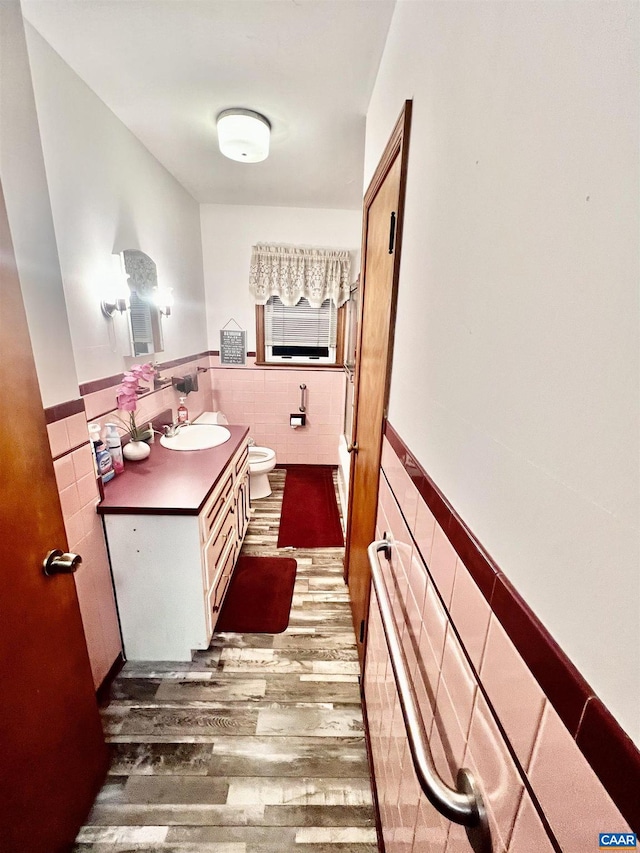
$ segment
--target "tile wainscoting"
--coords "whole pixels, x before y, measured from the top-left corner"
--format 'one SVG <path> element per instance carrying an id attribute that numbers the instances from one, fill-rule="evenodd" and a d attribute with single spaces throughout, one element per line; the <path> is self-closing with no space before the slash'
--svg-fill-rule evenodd
<path id="1" fill-rule="evenodd" d="M 387 533 L 393 541 L 390 561 L 380 560 L 437 770 L 452 785 L 458 767 L 469 766 L 483 789 L 496 853 L 582 852 L 597 848 L 598 832 L 638 830 L 640 759 L 638 751 L 481 548 L 391 427 L 387 425 L 383 448 L 376 537 Z M 469 853 L 465 830 L 441 818 L 420 790 L 413 769 L 376 598 L 372 595 L 364 684 L 369 732 L 386 852 Z M 592 721 L 600 707 L 599 725 Z"/>
<path id="2" fill-rule="evenodd" d="M 224 410 L 230 423 L 249 424 L 255 443 L 275 449 L 279 464 L 336 464 L 338 460 L 338 443 L 342 428 L 345 374 L 339 370 L 272 368 L 257 367 L 253 356 L 249 354 L 246 366 L 232 367 L 221 366 L 217 352 L 204 352 L 159 364 L 162 378 L 194 372 L 199 368 L 199 390 L 188 395 L 187 403 L 191 419 L 208 410 Z M 106 546 L 101 522 L 96 512 L 99 496 L 94 471 L 87 427 L 87 422 L 116 422 L 115 389 L 123 375 L 119 374 L 80 385 L 80 398 L 53 406 L 45 410 L 48 432 L 69 547 L 83 557 L 83 563 L 75 577 L 95 687 L 99 687 L 122 650 Z M 139 399 L 136 418 L 140 424 L 150 421 L 169 409 L 175 414 L 180 395 L 170 384 L 156 391 L 151 389 Z M 301 383 L 306 384 L 307 427 L 294 430 L 289 425 L 289 414 L 298 411 Z"/>
<path id="3" fill-rule="evenodd" d="M 99 496 L 87 426 L 88 421 L 104 424 L 115 419 L 115 388 L 121 380 L 121 374 L 81 386 L 83 397 L 45 409 L 47 428 L 69 549 L 83 557 L 82 565 L 74 575 L 95 687 L 99 688 L 122 651 L 122 647 L 107 551 L 102 522 L 96 511 Z M 141 423 L 151 420 L 168 408 L 175 410 L 179 396 L 171 386 L 142 396 L 139 401 L 137 420 Z M 200 390 L 188 396 L 191 412 L 197 414 L 209 407 L 211 398 L 210 372 L 200 374 Z M 180 363 L 182 372 L 194 372 L 196 367 L 209 367 L 209 354 L 161 366 L 163 371 Z"/>
<path id="4" fill-rule="evenodd" d="M 337 465 L 339 461 L 338 447 L 343 428 L 346 375 L 342 370 L 331 368 L 262 367 L 255 364 L 255 359 L 248 356 L 246 366 L 222 366 L 214 354 L 211 358 L 213 378 L 213 409 L 225 412 L 230 423 L 244 423 L 249 425 L 251 435 L 257 444 L 275 450 L 278 464 L 302 464 Z M 306 384 L 306 427 L 292 429 L 289 423 L 289 416 L 298 412 L 301 400 L 301 384 Z"/>
<path id="5" fill-rule="evenodd" d="M 99 495 L 92 453 L 89 442 L 86 417 L 83 404 L 81 411 L 63 416 L 74 406 L 56 407 L 62 416 L 59 420 L 51 420 L 54 414 L 50 409 L 46 410 L 49 439 L 69 550 L 82 556 L 82 563 L 74 576 L 95 688 L 99 688 L 122 649 L 109 563 L 101 520 L 96 511 Z"/>

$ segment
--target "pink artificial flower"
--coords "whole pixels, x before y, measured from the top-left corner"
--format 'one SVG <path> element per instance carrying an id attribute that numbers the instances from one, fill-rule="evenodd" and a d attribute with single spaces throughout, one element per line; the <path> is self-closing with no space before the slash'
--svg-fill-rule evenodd
<path id="1" fill-rule="evenodd" d="M 133 365 L 131 370 L 125 372 L 120 385 L 116 388 L 116 393 L 117 409 L 130 413 L 130 431 L 133 435 L 137 430 L 133 413 L 137 407 L 137 401 L 140 381 L 149 382 L 155 375 L 155 370 L 150 363 L 139 365 Z"/>
<path id="2" fill-rule="evenodd" d="M 136 365 L 131 369 L 135 376 L 139 376 L 143 381 L 148 382 L 152 380 L 156 372 L 154 368 L 151 363 L 146 363 L 141 365 Z"/>
<path id="3" fill-rule="evenodd" d="M 123 394 L 117 395 L 117 405 L 118 409 L 123 411 L 132 412 L 136 410 L 137 405 L 137 401 L 135 397 L 126 396 Z"/>

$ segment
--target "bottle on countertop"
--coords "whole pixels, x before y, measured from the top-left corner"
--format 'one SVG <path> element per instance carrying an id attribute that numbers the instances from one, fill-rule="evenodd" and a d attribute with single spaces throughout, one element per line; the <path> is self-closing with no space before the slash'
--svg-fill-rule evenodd
<path id="1" fill-rule="evenodd" d="M 103 484 L 106 483 L 115 476 L 115 472 L 113 469 L 112 459 L 111 455 L 100 439 L 96 444 L 96 456 L 99 476 Z"/>
<path id="2" fill-rule="evenodd" d="M 121 438 L 117 430 L 116 424 L 112 423 L 105 424 L 106 430 L 105 441 L 106 447 L 111 456 L 113 469 L 116 474 L 124 472 L 124 461 Z"/>
<path id="3" fill-rule="evenodd" d="M 177 424 L 188 424 L 188 410 L 185 404 L 185 396 L 180 397 L 180 404 L 177 410 Z"/>
<path id="4" fill-rule="evenodd" d="M 104 494 L 103 481 L 100 474 L 97 456 L 98 444 L 101 443 L 101 425 L 98 423 L 89 423 L 88 428 L 93 459 L 94 464 L 94 468 L 100 499 L 104 499 Z"/>
<path id="5" fill-rule="evenodd" d="M 96 446 L 101 440 L 101 427 L 99 423 L 88 423 L 88 429 L 90 438 L 91 448 L 94 460 L 96 474 L 98 477 L 98 470 L 96 454 Z"/>

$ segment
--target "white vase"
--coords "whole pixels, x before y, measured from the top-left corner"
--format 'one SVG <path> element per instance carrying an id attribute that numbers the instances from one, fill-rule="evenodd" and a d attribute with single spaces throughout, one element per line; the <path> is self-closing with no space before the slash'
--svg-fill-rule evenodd
<path id="1" fill-rule="evenodd" d="M 138 461 L 147 458 L 150 454 L 151 450 L 150 446 L 146 442 L 132 440 L 123 446 L 122 451 L 124 457 L 129 461 Z"/>

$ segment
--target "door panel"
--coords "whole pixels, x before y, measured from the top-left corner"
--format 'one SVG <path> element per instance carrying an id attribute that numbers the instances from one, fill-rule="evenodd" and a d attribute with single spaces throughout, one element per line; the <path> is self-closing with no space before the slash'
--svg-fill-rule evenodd
<path id="1" fill-rule="evenodd" d="M 402 141 L 408 134 L 411 105 L 407 102 L 373 181 L 374 189 L 365 199 L 359 342 L 356 363 L 353 443 L 357 446 L 351 462 L 345 574 L 349 588 L 354 629 L 356 634 L 361 664 L 363 660 L 370 595 L 370 572 L 366 548 L 374 538 L 383 425 L 387 404 L 393 339 L 406 163 L 406 147 Z"/>
<path id="2" fill-rule="evenodd" d="M 0 852 L 58 853 L 68 848 L 84 820 L 106 773 L 107 755 L 95 695 L 73 577 L 69 574 L 46 577 L 41 566 L 46 553 L 54 548 L 66 550 L 67 545 L 38 384 L 2 193 L 0 188 L 0 384 L 10 398 L 10 417 L 5 418 L 0 433 L 0 578 L 3 586 L 0 601 L 0 678 L 2 682 L 0 717 L 2 764 L 0 780 Z"/>

